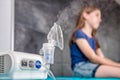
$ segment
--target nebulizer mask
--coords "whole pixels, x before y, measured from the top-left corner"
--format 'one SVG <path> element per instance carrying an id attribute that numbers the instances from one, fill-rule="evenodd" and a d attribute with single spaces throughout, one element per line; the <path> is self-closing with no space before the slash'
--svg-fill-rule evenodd
<path id="1" fill-rule="evenodd" d="M 47 41 L 47 43 L 43 43 L 43 45 L 41 49 L 40 50 L 40 55 L 42 55 L 45 61 L 45 65 L 43 65 L 47 68 L 49 76 L 50 76 L 54 77 L 52 78 L 55 79 L 53 74 L 52 73 L 48 68 L 48 67 L 45 66 L 49 66 L 50 64 L 54 64 L 54 54 L 55 46 L 61 48 L 59 49 L 63 50 L 63 35 L 60 25 L 57 25 L 55 22 L 54 24 L 47 36 L 48 43 Z"/>

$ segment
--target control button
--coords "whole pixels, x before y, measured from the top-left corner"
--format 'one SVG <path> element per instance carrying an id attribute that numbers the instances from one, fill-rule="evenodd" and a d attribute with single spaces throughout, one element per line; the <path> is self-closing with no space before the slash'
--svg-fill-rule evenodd
<path id="1" fill-rule="evenodd" d="M 27 67 L 27 61 L 26 60 L 22 60 L 21 63 L 22 68 L 23 67 Z"/>
<path id="2" fill-rule="evenodd" d="M 41 68 L 41 63 L 38 59 L 36 62 L 36 68 L 39 69 Z"/>
<path id="3" fill-rule="evenodd" d="M 34 63 L 35 65 L 34 61 L 30 60 L 29 62 L 29 66 L 30 68 L 34 68 Z"/>

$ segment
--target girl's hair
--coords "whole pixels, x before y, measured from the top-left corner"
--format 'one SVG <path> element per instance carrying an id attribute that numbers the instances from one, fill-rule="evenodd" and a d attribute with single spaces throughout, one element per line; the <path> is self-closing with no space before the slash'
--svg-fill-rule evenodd
<path id="1" fill-rule="evenodd" d="M 75 32 L 80 29 L 84 27 L 85 23 L 85 18 L 84 20 L 83 13 L 86 12 L 88 14 L 96 10 L 100 10 L 100 8 L 94 5 L 90 5 L 88 6 L 84 6 L 81 10 L 79 14 L 79 16 L 77 20 L 75 28 L 72 34 L 69 42 L 69 46 L 71 46 L 72 43 L 75 42 Z M 96 34 L 96 30 L 93 30 L 92 35 L 95 39 L 96 43 L 96 48 L 99 48 L 100 46 L 98 42 L 98 41 L 95 36 Z"/>

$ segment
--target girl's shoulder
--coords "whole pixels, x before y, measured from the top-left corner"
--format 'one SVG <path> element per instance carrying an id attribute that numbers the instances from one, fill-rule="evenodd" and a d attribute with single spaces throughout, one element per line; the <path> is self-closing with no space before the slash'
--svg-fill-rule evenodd
<path id="1" fill-rule="evenodd" d="M 91 37 L 91 38 L 86 35 L 81 29 L 78 29 L 75 33 L 75 37 L 78 38 L 83 38 L 88 39 L 92 39 L 94 37 Z"/>
<path id="2" fill-rule="evenodd" d="M 77 29 L 79 30 L 76 30 L 75 34 L 85 35 L 81 29 Z"/>
<path id="3" fill-rule="evenodd" d="M 81 29 L 77 30 L 75 33 L 75 37 L 78 38 L 86 38 L 86 36 Z"/>

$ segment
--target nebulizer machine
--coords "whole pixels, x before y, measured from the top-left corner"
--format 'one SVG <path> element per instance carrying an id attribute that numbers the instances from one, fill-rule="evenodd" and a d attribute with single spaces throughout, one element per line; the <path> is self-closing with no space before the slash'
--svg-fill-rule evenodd
<path id="1" fill-rule="evenodd" d="M 63 49 L 63 35 L 60 25 L 57 25 L 55 22 L 54 24 L 47 36 L 48 43 L 47 41 L 47 43 L 43 43 L 42 47 L 39 52 L 39 54 L 32 54 L 23 52 L 9 51 L 4 52 L 0 52 L 0 79 L 16 79 L 14 80 L 19 79 L 47 79 L 48 75 L 54 79 L 52 80 L 55 80 L 55 78 L 53 74 L 50 70 L 50 64 L 54 64 L 54 53 L 55 47 L 59 47 L 62 51 Z"/>

